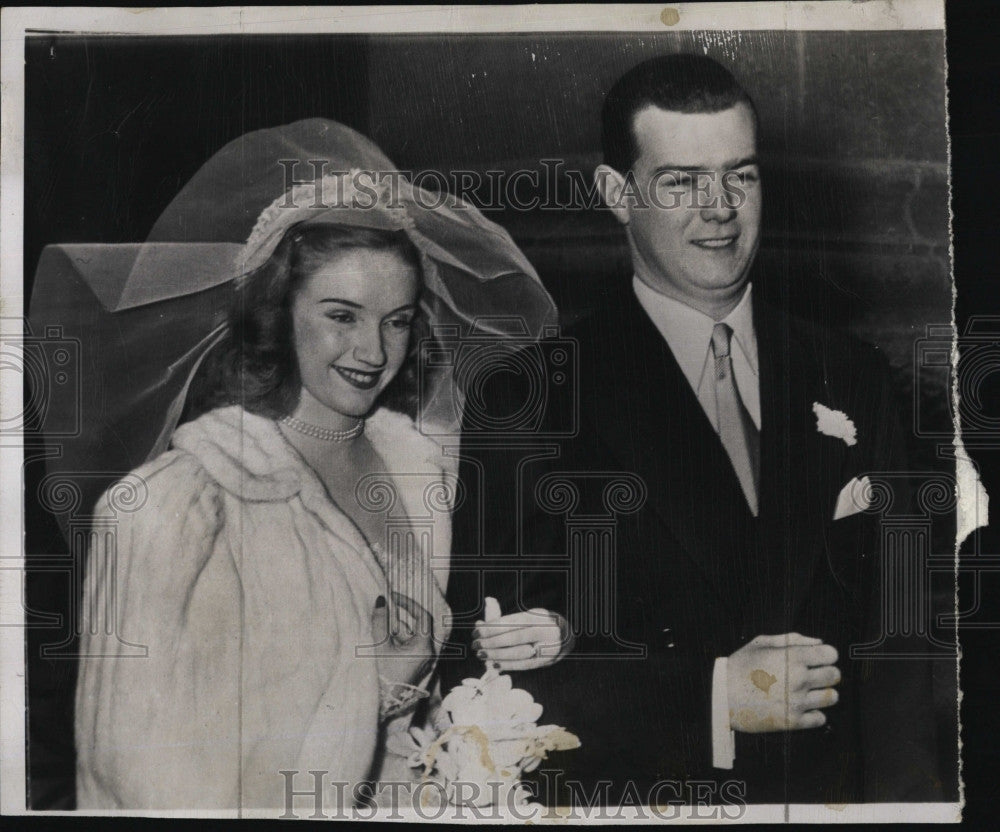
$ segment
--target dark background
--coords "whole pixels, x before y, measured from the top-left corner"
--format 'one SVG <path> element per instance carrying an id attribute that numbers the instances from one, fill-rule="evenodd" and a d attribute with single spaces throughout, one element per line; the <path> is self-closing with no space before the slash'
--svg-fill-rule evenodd
<path id="1" fill-rule="evenodd" d="M 958 290 L 955 312 L 961 347 L 967 357 L 985 342 L 989 359 L 983 366 L 968 360 L 960 360 L 958 384 L 965 400 L 977 402 L 972 415 L 981 427 L 965 432 L 970 455 L 978 465 L 987 492 L 994 496 L 992 524 L 971 537 L 961 549 L 960 607 L 975 613 L 961 627 L 962 749 L 966 804 L 963 826 L 987 830 L 996 826 L 996 808 L 1000 800 L 1000 715 L 997 705 L 1000 700 L 1000 574 L 976 567 L 983 559 L 1000 559 L 1000 525 L 997 521 L 1000 490 L 1000 276 L 997 239 L 998 215 L 995 188 L 1000 179 L 1000 38 L 1000 5 L 986 2 L 948 2 L 947 8 L 953 229 L 955 283 Z M 973 335 L 977 326 L 986 337 Z"/>
<path id="2" fill-rule="evenodd" d="M 733 67 L 760 107 L 767 211 L 761 259 L 801 264 L 816 279 L 791 286 L 760 286 L 761 292 L 783 295 L 798 312 L 831 323 L 842 323 L 884 348 L 896 369 L 904 408 L 913 401 L 913 345 L 928 325 L 950 320 L 943 42 L 938 33 L 742 33 L 738 39 L 702 41 L 696 34 L 450 37 L 360 36 L 131 39 L 38 37 L 26 49 L 25 283 L 29 285 L 41 247 L 50 242 L 140 241 L 177 190 L 217 148 L 247 130 L 316 115 L 336 118 L 371 136 L 402 169 L 518 169 L 555 156 L 588 173 L 598 161 L 597 118 L 602 93 L 620 73 L 649 55 L 708 47 L 708 54 Z M 995 56 L 987 49 L 972 60 L 950 34 L 952 139 L 955 171 L 960 329 L 970 312 L 988 309 L 995 257 L 984 257 L 993 229 L 977 201 L 997 173 L 974 155 L 996 144 L 997 131 L 982 114 L 995 114 Z M 602 212 L 497 212 L 489 214 L 513 233 L 569 318 L 586 312 L 589 289 L 627 268 L 624 240 L 612 219 Z M 60 640 L 58 629 L 29 629 L 31 792 L 35 808 L 71 807 L 73 661 L 38 659 L 38 645 Z M 66 552 L 54 521 L 29 502 L 43 465 L 26 463 L 30 554 Z M 38 612 L 66 610 L 67 579 L 35 573 L 29 577 L 29 608 Z M 964 681 L 967 704 L 996 693 L 994 676 L 971 667 Z M 966 736 L 966 760 L 994 755 L 991 744 Z M 941 401 L 941 376 L 928 398 L 932 407 Z M 914 451 L 929 458 L 934 450 L 914 439 Z M 990 630 L 976 630 L 971 638 L 987 641 Z M 990 551 L 987 535 L 979 535 L 982 552 Z M 965 774 L 972 795 L 975 768 Z M 940 406 L 933 418 L 948 420 Z"/>

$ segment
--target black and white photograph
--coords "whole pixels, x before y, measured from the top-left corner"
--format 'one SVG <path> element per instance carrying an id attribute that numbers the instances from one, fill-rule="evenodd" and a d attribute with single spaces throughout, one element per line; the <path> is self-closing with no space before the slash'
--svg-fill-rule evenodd
<path id="1" fill-rule="evenodd" d="M 959 352 L 993 373 L 1000 327 L 986 315 L 956 321 L 944 0 L 552 6 L 4 10 L 0 477 L 3 523 L 0 738 L 4 813 L 471 822 L 961 822 L 960 640 L 995 628 L 979 603 L 989 558 L 982 545 L 989 501 L 974 460 L 993 441 L 975 389 L 955 385 Z"/>

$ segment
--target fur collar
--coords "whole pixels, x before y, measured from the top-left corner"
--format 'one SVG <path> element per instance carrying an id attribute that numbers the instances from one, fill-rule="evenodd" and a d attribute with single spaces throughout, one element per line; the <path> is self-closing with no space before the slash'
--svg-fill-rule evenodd
<path id="1" fill-rule="evenodd" d="M 214 410 L 176 429 L 171 446 L 196 456 L 214 480 L 239 499 L 254 502 L 285 501 L 319 481 L 285 438 L 273 420 L 248 412 L 236 405 Z M 380 407 L 366 421 L 366 435 L 396 480 L 409 475 L 421 475 L 424 480 L 429 476 L 438 478 L 455 472 L 455 460 L 444 456 L 439 445 L 419 432 L 411 419 L 400 413 Z"/>

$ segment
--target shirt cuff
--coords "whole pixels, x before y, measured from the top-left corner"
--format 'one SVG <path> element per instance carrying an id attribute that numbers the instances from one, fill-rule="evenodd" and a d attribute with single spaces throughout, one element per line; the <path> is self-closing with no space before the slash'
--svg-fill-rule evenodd
<path id="1" fill-rule="evenodd" d="M 713 768 L 732 769 L 735 757 L 735 734 L 730 725 L 728 694 L 728 671 L 727 658 L 721 657 L 715 660 L 712 681 L 712 698 L 711 719 Z"/>

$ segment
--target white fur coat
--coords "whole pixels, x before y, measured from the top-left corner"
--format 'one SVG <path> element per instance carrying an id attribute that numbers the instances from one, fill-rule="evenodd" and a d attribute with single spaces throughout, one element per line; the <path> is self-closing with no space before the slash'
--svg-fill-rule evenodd
<path id="1" fill-rule="evenodd" d="M 177 430 L 170 450 L 134 472 L 146 486 L 145 504 L 128 513 L 114 509 L 105 493 L 98 504 L 84 596 L 82 659 L 76 699 L 77 789 L 79 809 L 284 809 L 285 770 L 297 771 L 295 790 L 312 787 L 311 770 L 327 771 L 324 780 L 355 782 L 373 774 L 379 739 L 376 660 L 357 654 L 356 647 L 372 643 L 371 615 L 378 595 L 386 595 L 386 577 L 356 526 L 331 502 L 318 479 L 271 421 L 231 406 L 211 412 Z M 449 506 L 428 496 L 436 485 L 453 494 L 449 459 L 404 416 L 382 409 L 367 420 L 366 433 L 391 474 L 398 506 L 414 527 L 435 584 L 435 631 L 443 641 L 450 530 Z"/>

